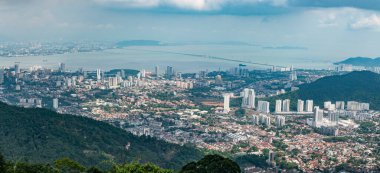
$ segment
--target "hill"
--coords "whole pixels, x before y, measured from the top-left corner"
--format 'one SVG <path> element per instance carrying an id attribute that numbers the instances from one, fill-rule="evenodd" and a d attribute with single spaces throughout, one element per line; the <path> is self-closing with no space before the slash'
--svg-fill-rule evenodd
<path id="1" fill-rule="evenodd" d="M 334 76 L 325 77 L 318 80 L 312 83 L 308 84 L 301 85 L 299 90 L 282 95 L 270 98 L 272 105 L 274 104 L 274 100 L 278 99 L 282 99 L 289 98 L 292 100 L 292 107 L 295 108 L 297 98 L 298 99 L 313 99 L 315 104 L 322 106 L 324 101 L 357 101 L 366 102 L 370 103 L 370 109 L 380 110 L 380 75 L 372 72 L 366 71 L 356 71 L 347 74 Z"/>
<path id="2" fill-rule="evenodd" d="M 355 66 L 373 67 L 380 67 L 380 57 L 376 58 L 358 57 L 352 57 L 340 62 L 335 63 L 333 63 L 337 65 L 342 64 L 349 64 Z"/>
<path id="3" fill-rule="evenodd" d="M 164 142 L 153 138 L 145 137 L 137 137 L 121 129 L 108 124 L 83 117 L 70 115 L 64 115 L 43 109 L 25 109 L 0 103 L 0 151 L 7 159 L 19 161 L 27 161 L 33 163 L 42 163 L 51 162 L 57 159 L 65 157 L 72 158 L 87 166 L 99 166 L 104 161 L 112 160 L 117 163 L 138 160 L 143 163 L 147 162 L 151 162 L 164 168 L 177 169 L 190 161 L 197 160 L 203 156 L 201 152 L 194 148 L 189 146 L 181 146 Z M 129 150 L 125 149 L 128 143 L 130 143 Z"/>

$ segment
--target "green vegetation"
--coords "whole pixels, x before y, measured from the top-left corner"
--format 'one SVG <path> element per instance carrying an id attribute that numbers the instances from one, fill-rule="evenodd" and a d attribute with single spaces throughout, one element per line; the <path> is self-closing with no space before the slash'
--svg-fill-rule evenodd
<path id="1" fill-rule="evenodd" d="M 63 115 L 44 109 L 26 109 L 7 105 L 0 102 L 0 151 L 4 154 L 5 158 L 10 160 L 25 161 L 32 163 L 51 163 L 58 159 L 67 157 L 74 158 L 81 164 L 88 166 L 109 167 L 111 163 L 121 163 L 133 161 L 137 159 L 142 163 L 150 162 L 162 167 L 172 169 L 178 169 L 185 164 L 191 161 L 199 159 L 203 156 L 202 152 L 191 146 L 181 146 L 169 143 L 149 137 L 137 137 L 109 124 L 78 116 L 67 115 Z M 130 143 L 130 147 L 125 147 Z"/>
<path id="2" fill-rule="evenodd" d="M 263 155 L 247 154 L 249 155 L 245 155 L 237 157 L 235 160 L 241 167 L 248 167 L 255 166 L 261 168 L 265 168 L 269 167 L 269 166 L 266 161 L 267 158 L 265 154 Z"/>
<path id="3" fill-rule="evenodd" d="M 380 89 L 380 75 L 372 72 L 366 71 L 356 71 L 348 74 L 342 75 L 331 76 L 322 78 L 312 83 L 308 84 L 301 85 L 299 90 L 278 96 L 269 98 L 269 101 L 273 102 L 277 99 L 283 99 L 288 98 L 292 100 L 292 106 L 293 110 L 296 106 L 296 99 L 302 99 L 304 100 L 309 99 L 313 99 L 316 105 L 323 105 L 323 101 L 357 101 L 366 102 L 370 103 L 370 108 L 376 110 L 380 110 L 380 97 L 378 97 L 378 93 Z M 274 109 L 274 106 L 271 108 Z"/>
<path id="4" fill-rule="evenodd" d="M 273 140 L 273 146 L 280 150 L 286 150 L 287 147 L 288 149 L 288 144 L 287 146 L 284 142 L 277 140 Z"/>
<path id="5" fill-rule="evenodd" d="M 180 172 L 181 173 L 240 173 L 241 171 L 239 165 L 233 161 L 227 158 L 217 155 L 207 155 L 202 159 L 197 162 L 191 162 L 184 166 Z"/>
<path id="6" fill-rule="evenodd" d="M 359 133 L 365 134 L 378 133 L 379 135 L 380 131 L 380 129 L 379 131 L 375 123 L 373 122 L 367 121 L 369 122 L 361 122 L 358 130 Z"/>
<path id="7" fill-rule="evenodd" d="M 104 171 L 100 169 L 95 167 L 91 167 L 87 168 L 77 162 L 67 158 L 63 158 L 55 161 L 54 164 L 33 164 L 26 162 L 15 162 L 0 160 L 0 172 L 3 173 L 172 173 L 172 170 L 163 169 L 151 163 L 141 164 L 137 162 L 128 163 L 117 165 L 119 164 L 114 164 L 108 171 Z M 2 155 L 0 153 L 0 159 L 2 159 Z"/>

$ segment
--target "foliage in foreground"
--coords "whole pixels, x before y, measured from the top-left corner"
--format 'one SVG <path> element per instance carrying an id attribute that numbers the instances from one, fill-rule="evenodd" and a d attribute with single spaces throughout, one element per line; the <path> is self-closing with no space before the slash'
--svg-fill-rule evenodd
<path id="1" fill-rule="evenodd" d="M 79 163 L 68 158 L 65 158 L 57 160 L 52 164 L 33 164 L 25 162 L 20 162 L 6 161 L 0 153 L 0 173 L 173 173 L 173 171 L 171 170 L 161 168 L 158 166 L 151 163 L 147 163 L 143 164 L 136 162 L 127 163 L 118 165 L 116 163 L 113 167 L 106 171 L 99 169 L 95 167 L 91 167 L 87 168 Z M 207 155 L 202 159 L 197 162 L 193 162 L 189 163 L 183 167 L 180 173 L 239 173 L 241 172 L 238 164 L 231 160 L 218 155 Z"/>

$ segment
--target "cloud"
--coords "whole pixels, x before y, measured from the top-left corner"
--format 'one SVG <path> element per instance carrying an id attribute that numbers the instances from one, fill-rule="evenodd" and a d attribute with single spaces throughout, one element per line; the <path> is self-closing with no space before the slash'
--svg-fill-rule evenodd
<path id="1" fill-rule="evenodd" d="M 360 18 L 357 20 L 349 24 L 349 28 L 355 30 L 361 30 L 365 29 L 376 30 L 380 29 L 380 16 L 376 15 L 377 14 L 372 14 L 372 15 L 365 17 Z"/>
<path id="2" fill-rule="evenodd" d="M 104 5 L 109 7 L 113 7 L 120 8 L 120 7 L 132 9 L 145 9 L 149 8 L 151 9 L 164 8 L 167 12 L 169 8 L 174 11 L 179 10 L 187 10 L 200 12 L 221 11 L 225 10 L 229 13 L 231 13 L 231 9 L 238 11 L 242 9 L 241 7 L 245 7 L 268 6 L 280 8 L 287 6 L 287 0 L 94 0 L 96 4 Z M 254 12 L 256 8 L 249 8 Z"/>

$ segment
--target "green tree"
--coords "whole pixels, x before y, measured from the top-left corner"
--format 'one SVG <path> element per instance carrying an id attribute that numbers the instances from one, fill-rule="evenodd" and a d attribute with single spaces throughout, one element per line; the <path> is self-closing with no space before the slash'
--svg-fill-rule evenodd
<path id="1" fill-rule="evenodd" d="M 55 166 L 59 171 L 61 173 L 78 173 L 83 172 L 87 169 L 86 168 L 77 162 L 72 160 L 68 158 L 64 158 L 55 161 Z"/>
<path id="2" fill-rule="evenodd" d="M 6 167 L 6 163 L 4 158 L 2 154 L 0 152 L 0 172 L 5 172 Z"/>
<path id="3" fill-rule="evenodd" d="M 241 171 L 239 165 L 230 159 L 229 158 L 225 158 L 221 156 L 217 155 L 206 155 L 205 157 L 197 162 L 193 162 L 189 163 L 182 168 L 180 172 L 181 173 L 240 173 Z"/>
<path id="4" fill-rule="evenodd" d="M 172 173 L 172 171 L 170 170 L 163 169 L 155 165 L 150 163 L 144 164 L 140 164 L 136 162 L 132 162 L 134 163 L 128 163 L 121 165 L 119 165 L 115 166 L 111 172 L 112 173 Z"/>

